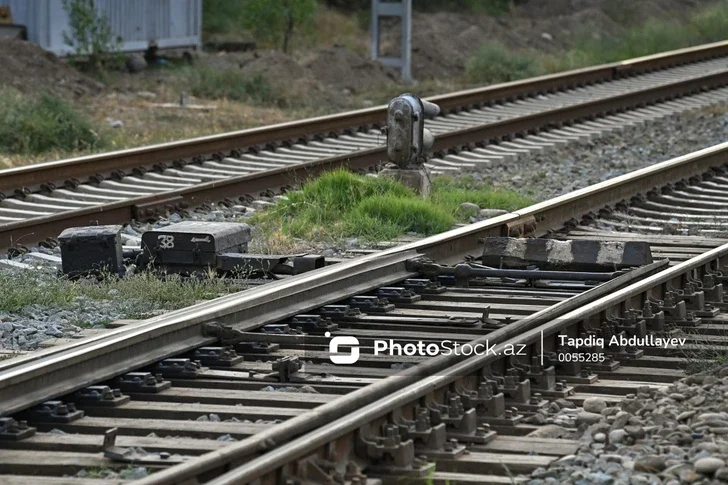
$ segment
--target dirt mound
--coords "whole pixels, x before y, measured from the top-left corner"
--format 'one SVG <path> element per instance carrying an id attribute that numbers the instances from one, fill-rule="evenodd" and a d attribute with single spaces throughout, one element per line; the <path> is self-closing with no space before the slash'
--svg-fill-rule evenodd
<path id="1" fill-rule="evenodd" d="M 104 91 L 104 86 L 67 65 L 53 54 L 45 51 L 36 44 L 16 39 L 0 39 L 0 81 L 0 85 L 11 86 L 25 93 L 35 93 L 49 91 L 65 98 L 73 98 L 88 95 L 96 95 Z"/>
<path id="2" fill-rule="evenodd" d="M 525 48 L 527 44 L 524 38 L 511 31 L 503 21 L 490 17 L 440 12 L 433 14 L 416 14 L 413 19 L 412 40 L 413 51 L 412 60 L 412 70 L 414 78 L 419 80 L 458 76 L 463 74 L 468 60 L 479 45 L 489 40 L 497 40 L 512 48 Z M 394 51 L 399 41 L 399 35 L 386 37 L 385 52 Z"/>
<path id="3" fill-rule="evenodd" d="M 342 46 L 317 50 L 312 58 L 304 63 L 305 68 L 309 70 L 315 78 L 325 86 L 342 90 L 346 89 L 354 93 L 390 83 L 398 77 L 397 72 L 380 64 L 367 59 L 356 53 Z"/>

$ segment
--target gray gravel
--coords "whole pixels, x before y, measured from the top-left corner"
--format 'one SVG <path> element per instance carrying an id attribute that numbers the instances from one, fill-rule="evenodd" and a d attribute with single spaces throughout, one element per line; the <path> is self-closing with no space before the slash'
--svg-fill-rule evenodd
<path id="1" fill-rule="evenodd" d="M 683 483 L 708 484 L 728 482 L 728 386 L 728 366 L 711 373 L 693 375 L 661 390 L 641 388 L 637 394 L 628 396 L 617 405 L 609 406 L 600 398 L 592 398 L 585 407 L 594 411 L 601 409 L 599 413 L 575 409 L 563 409 L 543 420 L 561 423 L 548 430 L 534 432 L 542 436 L 562 436 L 580 439 L 579 453 L 561 458 L 547 469 L 539 468 L 531 474 L 529 485 L 566 484 L 582 485 L 595 484 L 627 485 L 658 484 L 678 485 Z"/>
<path id="2" fill-rule="evenodd" d="M 499 167 L 473 174 L 474 178 L 488 180 L 498 185 L 531 193 L 541 201 L 642 168 L 702 149 L 728 140 L 728 107 L 713 107 L 675 115 L 659 121 L 641 125 L 618 132 L 608 133 L 585 142 L 576 142 Z"/>

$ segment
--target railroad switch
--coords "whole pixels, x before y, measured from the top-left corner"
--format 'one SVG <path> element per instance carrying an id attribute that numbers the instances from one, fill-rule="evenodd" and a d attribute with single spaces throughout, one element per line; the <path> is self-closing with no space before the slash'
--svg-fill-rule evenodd
<path id="1" fill-rule="evenodd" d="M 411 289 L 400 287 L 384 287 L 377 289 L 375 293 L 377 297 L 381 298 L 393 303 L 403 303 L 410 304 L 421 300 L 422 297 Z"/>
<path id="2" fill-rule="evenodd" d="M 108 386 L 102 385 L 93 385 L 75 392 L 73 396 L 75 401 L 82 405 L 87 405 L 109 407 L 116 407 L 129 402 L 131 397 L 122 394 L 120 389 L 113 389 Z"/>
<path id="3" fill-rule="evenodd" d="M 131 372 L 118 377 L 113 381 L 113 385 L 124 392 L 135 393 L 158 393 L 171 387 L 171 382 L 164 380 L 161 374 L 154 375 L 149 372 Z"/>
<path id="4" fill-rule="evenodd" d="M 133 447 L 124 447 L 116 446 L 116 439 L 118 432 L 118 428 L 113 428 L 106 431 L 104 435 L 103 448 L 104 457 L 115 462 L 132 463 L 136 465 L 170 465 L 182 463 L 188 460 L 189 457 L 176 454 L 173 455 L 167 452 L 147 452 L 141 448 Z"/>
<path id="5" fill-rule="evenodd" d="M 200 362 L 185 358 L 170 358 L 157 363 L 156 370 L 159 374 L 166 378 L 192 379 L 198 377 L 202 370 L 202 366 Z"/>
<path id="6" fill-rule="evenodd" d="M 0 417 L 0 441 L 18 441 L 36 435 L 36 428 L 28 426 L 28 424 L 26 420 L 17 421 L 13 418 L 9 417 Z"/>
<path id="7" fill-rule="evenodd" d="M 434 470 L 434 463 L 428 463 L 426 459 L 416 457 L 414 441 L 410 439 L 402 438 L 398 425 L 390 423 L 384 423 L 380 428 L 380 435 L 375 435 L 372 429 L 372 425 L 366 425 L 358 431 L 355 446 L 356 454 L 372 463 L 367 468 L 367 472 L 373 475 L 379 475 L 404 477 L 426 477 Z"/>
<path id="8" fill-rule="evenodd" d="M 377 296 L 354 296 L 347 301 L 347 305 L 352 308 L 358 309 L 365 313 L 387 313 L 395 310 L 395 306 L 389 302 L 386 298 L 381 298 Z"/>
<path id="9" fill-rule="evenodd" d="M 33 422 L 50 423 L 69 423 L 78 420 L 84 416 L 84 412 L 75 408 L 75 403 L 65 403 L 59 400 L 47 401 L 30 409 L 27 413 L 28 418 Z"/>
<path id="10" fill-rule="evenodd" d="M 290 319 L 289 325 L 295 329 L 307 334 L 322 335 L 328 332 L 332 332 L 338 330 L 339 326 L 332 322 L 331 318 L 325 318 L 320 315 L 301 314 L 295 316 Z"/>
<path id="11" fill-rule="evenodd" d="M 218 346 L 209 346 L 195 349 L 191 358 L 198 362 L 207 367 L 231 367 L 243 361 L 243 357 L 238 355 L 232 347 L 226 346 L 222 347 Z"/>

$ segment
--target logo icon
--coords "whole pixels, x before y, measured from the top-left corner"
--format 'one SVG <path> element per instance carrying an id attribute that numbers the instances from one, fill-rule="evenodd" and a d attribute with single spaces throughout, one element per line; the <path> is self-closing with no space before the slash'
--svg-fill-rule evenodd
<path id="1" fill-rule="evenodd" d="M 339 336 L 332 338 L 329 344 L 329 357 L 331 361 L 336 364 L 353 364 L 357 362 L 359 358 L 359 342 L 357 338 L 352 336 Z M 347 347 L 351 350 L 346 353 L 341 353 L 339 350 L 340 347 Z M 326 332 L 324 337 L 330 337 L 332 333 Z"/>

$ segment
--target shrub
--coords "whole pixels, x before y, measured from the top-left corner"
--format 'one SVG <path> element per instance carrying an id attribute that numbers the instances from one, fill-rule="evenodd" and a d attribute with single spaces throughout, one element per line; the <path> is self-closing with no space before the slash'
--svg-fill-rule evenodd
<path id="1" fill-rule="evenodd" d="M 113 36 L 111 26 L 107 16 L 99 14 L 94 0 L 63 0 L 63 8 L 67 12 L 69 19 L 70 34 L 64 31 L 63 35 L 64 41 L 69 47 L 73 48 L 78 55 L 87 56 L 89 60 L 88 65 L 93 69 L 98 71 L 102 70 L 102 61 L 104 56 L 109 53 L 118 52 L 121 39 Z"/>
<path id="2" fill-rule="evenodd" d="M 317 0 L 247 0 L 243 20 L 244 27 L 254 32 L 256 37 L 276 44 L 281 43 L 283 53 L 289 53 L 290 43 L 296 28 L 310 28 L 317 6 Z"/>
<path id="3" fill-rule="evenodd" d="M 50 94 L 44 94 L 35 98 L 12 89 L 2 89 L 0 95 L 0 151 L 16 154 L 35 154 L 57 149 L 68 151 L 93 149 L 99 146 L 101 141 L 87 118 L 75 110 L 65 100 Z"/>

